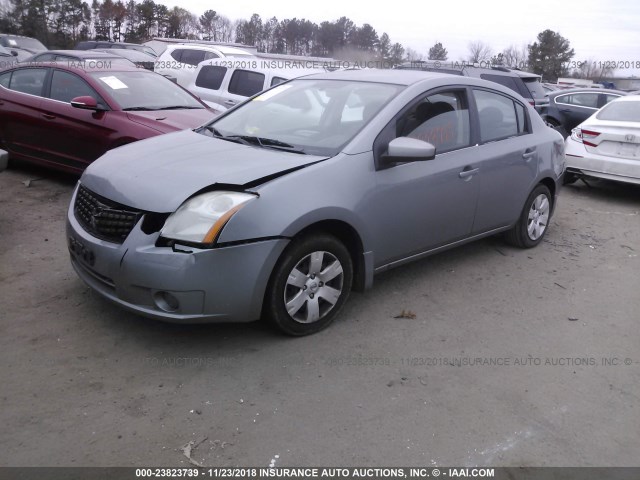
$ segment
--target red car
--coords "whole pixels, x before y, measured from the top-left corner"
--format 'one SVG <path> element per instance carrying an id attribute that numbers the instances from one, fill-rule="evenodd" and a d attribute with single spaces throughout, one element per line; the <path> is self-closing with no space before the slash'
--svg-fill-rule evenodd
<path id="1" fill-rule="evenodd" d="M 169 132 L 200 126 L 219 113 L 181 87 L 161 75 L 137 68 L 94 61 L 86 62 L 47 63 L 18 65 L 0 72 L 0 149 L 8 150 L 10 157 L 73 172 L 82 172 L 86 166 L 109 150 L 128 143 Z"/>

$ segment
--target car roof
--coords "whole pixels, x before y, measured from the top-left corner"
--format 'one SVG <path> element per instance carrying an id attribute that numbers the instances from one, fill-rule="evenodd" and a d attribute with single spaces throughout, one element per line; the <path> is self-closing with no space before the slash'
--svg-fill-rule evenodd
<path id="1" fill-rule="evenodd" d="M 270 63 L 269 59 L 260 59 L 256 62 L 256 66 L 247 66 L 229 67 L 229 62 L 223 58 L 216 58 L 202 61 L 196 66 L 197 72 L 206 66 L 220 66 L 225 67 L 230 70 L 243 70 L 265 74 L 272 74 L 271 77 L 282 77 L 288 79 L 305 75 L 320 73 L 322 73 L 326 70 L 319 68 L 310 68 L 293 66 L 286 68 L 269 68 Z"/>
<path id="2" fill-rule="evenodd" d="M 104 52 L 97 52 L 94 50 L 74 50 L 70 49 L 68 50 L 50 50 L 43 52 L 38 53 L 37 55 L 40 55 L 48 53 L 56 54 L 73 56 L 79 58 L 93 59 L 108 58 L 118 58 L 117 54 L 113 54 Z"/>
<path id="3" fill-rule="evenodd" d="M 593 88 L 588 87 L 584 88 L 580 88 L 562 89 L 553 91 L 548 94 L 549 97 L 554 97 L 570 93 L 613 93 L 623 95 L 628 95 L 628 92 L 617 90 L 611 89 L 597 88 Z"/>
<path id="4" fill-rule="evenodd" d="M 636 102 L 640 101 L 640 96 L 636 94 L 632 94 L 628 95 L 622 96 L 609 102 L 609 104 L 615 102 Z"/>
<path id="5" fill-rule="evenodd" d="M 314 79 L 341 80 L 394 84 L 399 85 L 410 85 L 428 79 L 446 78 L 459 83 L 463 78 L 465 84 L 470 77 L 457 76 L 446 73 L 407 69 L 391 69 L 387 70 L 379 69 L 348 69 L 331 72 L 319 73 L 305 78 Z"/>
<path id="6" fill-rule="evenodd" d="M 72 64 L 68 62 L 61 62 L 52 61 L 48 62 L 26 63 L 16 65 L 5 70 L 49 67 L 53 67 L 64 70 L 89 73 L 96 72 L 131 72 L 154 73 L 148 70 L 139 68 L 132 64 L 131 65 L 123 64 L 104 66 L 97 64 L 88 66 L 86 65 Z"/>
<path id="7" fill-rule="evenodd" d="M 247 51 L 240 48 L 231 47 L 219 45 L 202 44 L 196 43 L 180 43 L 176 44 L 172 44 L 167 46 L 167 50 L 174 50 L 178 48 L 183 48 L 202 49 L 216 51 L 220 52 L 226 55 L 246 55 L 253 56 L 252 53 Z"/>
<path id="8" fill-rule="evenodd" d="M 515 69 L 509 69 L 509 71 L 521 77 L 521 78 L 525 78 L 542 79 L 541 75 L 540 75 L 533 73 L 519 70 Z"/>

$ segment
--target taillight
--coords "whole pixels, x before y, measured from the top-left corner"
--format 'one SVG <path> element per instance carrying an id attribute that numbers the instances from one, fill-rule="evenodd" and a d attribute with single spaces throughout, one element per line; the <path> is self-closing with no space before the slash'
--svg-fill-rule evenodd
<path id="1" fill-rule="evenodd" d="M 577 127 L 572 130 L 571 134 L 571 138 L 574 140 L 584 144 L 584 145 L 592 147 L 597 147 L 597 145 L 592 142 L 594 139 L 600 135 L 600 132 L 590 131 L 592 130 L 587 130 Z"/>

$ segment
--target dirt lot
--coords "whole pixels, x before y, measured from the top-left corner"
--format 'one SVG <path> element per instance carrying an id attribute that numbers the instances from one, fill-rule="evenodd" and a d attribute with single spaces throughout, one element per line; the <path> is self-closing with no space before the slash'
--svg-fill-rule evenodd
<path id="1" fill-rule="evenodd" d="M 187 466 L 182 446 L 196 441 L 193 458 L 204 465 L 279 466 L 363 466 L 368 465 L 485 466 L 637 466 L 640 417 L 640 188 L 601 182 L 590 189 L 581 183 L 564 189 L 551 228 L 543 244 L 528 252 L 507 247 L 498 237 L 478 242 L 384 274 L 367 294 L 354 294 L 339 322 L 325 332 L 303 339 L 284 338 L 262 324 L 187 326 L 161 324 L 123 311 L 98 297 L 77 278 L 69 263 L 63 221 L 75 178 L 24 167 L 0 173 L 0 466 Z M 404 310 L 412 318 L 395 318 Z"/>

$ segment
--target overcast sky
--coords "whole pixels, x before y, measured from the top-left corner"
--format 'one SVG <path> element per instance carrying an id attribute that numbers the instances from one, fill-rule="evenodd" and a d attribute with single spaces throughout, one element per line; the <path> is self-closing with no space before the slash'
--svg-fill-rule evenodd
<path id="1" fill-rule="evenodd" d="M 387 2 L 382 3 L 366 2 L 354 3 L 342 0 L 274 0 L 267 2 L 240 0 L 217 2 L 198 0 L 159 0 L 169 7 L 178 5 L 200 16 L 208 8 L 232 19 L 249 19 L 253 13 L 258 13 L 264 20 L 274 16 L 281 20 L 288 18 L 303 18 L 318 23 L 326 20 L 333 21 L 342 16 L 348 17 L 359 26 L 365 23 L 371 24 L 380 35 L 386 31 L 392 40 L 426 55 L 429 48 L 439 40 L 449 52 L 449 60 L 457 60 L 466 57 L 468 43 L 479 39 L 490 45 L 496 53 L 513 44 L 517 46 L 534 42 L 538 33 L 546 29 L 556 31 L 569 40 L 576 53 L 574 60 L 622 61 L 640 65 L 640 3 L 633 0 L 582 0 L 578 2 L 555 0 L 526 0 L 519 2 L 512 0 L 457 1 Z M 640 76 L 640 68 L 615 70 L 616 76 Z"/>

